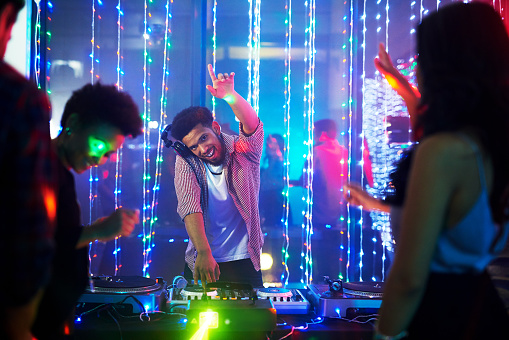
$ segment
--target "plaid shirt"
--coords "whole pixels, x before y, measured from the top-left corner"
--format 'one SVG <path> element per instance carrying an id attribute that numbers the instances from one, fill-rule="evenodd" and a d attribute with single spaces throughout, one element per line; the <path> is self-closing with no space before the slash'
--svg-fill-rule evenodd
<path id="1" fill-rule="evenodd" d="M 263 123 L 260 122 L 255 132 L 249 136 L 245 135 L 239 123 L 240 136 L 233 136 L 222 133 L 226 148 L 226 154 L 224 170 L 229 193 L 246 224 L 249 238 L 248 245 L 248 250 L 255 269 L 260 270 L 260 255 L 263 244 L 263 235 L 261 231 L 258 204 L 258 199 L 260 183 L 260 161 L 263 148 L 264 138 Z M 206 215 L 208 194 L 202 195 L 199 183 L 190 165 L 182 157 L 177 156 L 175 168 L 175 185 L 178 202 L 177 211 L 181 218 L 193 213 L 203 213 L 205 226 L 207 229 L 208 221 Z M 190 269 L 194 271 L 194 264 L 196 256 L 196 249 L 190 240 L 184 257 Z M 206 174 L 202 161 L 194 163 L 201 177 L 200 181 L 204 184 L 204 190 L 207 190 Z"/>
<path id="2" fill-rule="evenodd" d="M 0 101 L 1 105 L 0 124 L 0 186 L 3 192 L 0 199 L 1 232 L 0 251 L 3 272 L 0 298 L 3 305 L 22 305 L 28 302 L 38 290 L 48 283 L 50 265 L 53 254 L 53 236 L 56 210 L 55 173 L 56 157 L 52 151 L 49 132 L 50 106 L 47 96 L 33 84 L 4 62 L 0 60 Z"/>

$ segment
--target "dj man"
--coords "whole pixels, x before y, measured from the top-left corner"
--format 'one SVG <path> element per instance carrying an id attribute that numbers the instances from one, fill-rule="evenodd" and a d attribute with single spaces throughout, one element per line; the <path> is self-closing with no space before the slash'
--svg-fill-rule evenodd
<path id="1" fill-rule="evenodd" d="M 234 73 L 215 75 L 211 65 L 207 66 L 213 85 L 205 86 L 213 96 L 225 100 L 230 106 L 239 121 L 239 137 L 222 133 L 219 123 L 213 119 L 212 113 L 205 107 L 188 107 L 174 117 L 171 127 L 171 135 L 181 146 L 175 165 L 175 185 L 178 202 L 177 211 L 184 222 L 190 241 L 185 254 L 186 263 L 184 275 L 187 280 L 214 282 L 218 280 L 233 282 L 248 283 L 255 287 L 262 287 L 263 283 L 260 267 L 260 255 L 263 242 L 263 235 L 261 231 L 258 204 L 258 199 L 260 180 L 260 163 L 264 139 L 263 125 L 248 102 L 234 90 Z"/>

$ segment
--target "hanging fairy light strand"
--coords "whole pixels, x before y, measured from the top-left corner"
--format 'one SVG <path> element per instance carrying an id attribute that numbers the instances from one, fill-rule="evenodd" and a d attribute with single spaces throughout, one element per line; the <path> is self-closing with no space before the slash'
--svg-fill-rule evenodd
<path id="1" fill-rule="evenodd" d="M 248 0 L 249 4 L 249 10 L 248 14 L 249 18 L 249 26 L 248 45 L 247 43 L 248 49 L 248 64 L 247 68 L 248 72 L 248 90 L 247 101 L 252 104 L 252 84 L 253 78 L 252 73 L 253 65 L 253 45 L 252 40 L 253 42 L 253 0 Z"/>
<path id="2" fill-rule="evenodd" d="M 366 30 L 367 32 L 366 23 L 366 0 L 364 0 L 363 5 L 363 13 L 361 17 L 362 23 L 362 73 L 361 77 L 362 83 L 362 93 L 365 94 L 365 82 L 366 72 L 365 68 L 366 60 Z M 359 205 L 360 215 L 358 223 L 359 239 L 360 239 L 359 246 L 359 261 L 358 265 L 359 269 L 359 279 L 358 281 L 362 282 L 363 280 L 362 276 L 363 270 L 363 258 L 364 254 L 363 245 L 363 207 Z M 364 173 L 362 165 L 363 162 L 361 157 L 361 161 L 357 164 L 361 166 L 360 174 L 361 172 L 361 178 L 360 182 L 362 186 L 364 183 Z M 362 131 L 360 135 L 361 143 L 361 156 L 363 151 L 364 147 L 364 134 Z M 366 111 L 365 110 L 365 100 L 362 101 L 362 112 Z"/>
<path id="3" fill-rule="evenodd" d="M 123 21 L 124 15 L 122 7 L 122 0 L 119 0 L 116 7 L 117 11 L 117 65 L 116 69 L 117 73 L 117 79 L 116 86 L 119 91 L 123 90 L 123 76 L 124 74 L 123 67 L 122 42 L 124 26 L 123 25 Z M 116 154 L 115 175 L 115 189 L 114 191 L 115 209 L 122 208 L 121 192 L 122 184 L 122 170 L 123 148 L 122 144 L 117 150 Z M 115 259 L 115 275 L 118 275 L 119 271 L 122 266 L 121 261 L 121 250 L 119 237 L 117 236 L 114 241 L 115 247 L 113 254 Z"/>
<path id="4" fill-rule="evenodd" d="M 149 270 L 151 261 L 152 239 L 152 227 L 151 218 L 149 214 L 150 208 L 149 199 L 150 201 L 150 151 L 151 147 L 150 140 L 150 131 L 151 111 L 150 107 L 151 101 L 151 89 L 150 85 L 151 77 L 151 61 L 150 47 L 152 44 L 150 38 L 152 30 L 147 21 L 152 17 L 149 6 L 150 1 L 144 0 L 144 53 L 143 72 L 144 76 L 143 87 L 143 98 L 144 102 L 143 119 L 143 195 L 142 223 L 143 235 L 143 268 L 142 272 L 144 277 L 150 277 Z"/>
<path id="5" fill-rule="evenodd" d="M 256 0 L 255 12 L 254 23 L 254 28 L 255 32 L 254 37 L 254 58 L 253 81 L 253 93 L 252 100 L 253 107 L 256 113 L 259 114 L 259 95 L 260 73 L 260 63 L 261 33 L 261 26 L 260 28 L 261 20 L 261 0 Z"/>
<path id="6" fill-rule="evenodd" d="M 348 135 L 348 183 L 351 179 L 352 167 L 352 137 L 353 115 L 353 93 L 354 89 L 353 84 L 353 44 L 354 22 L 354 14 L 353 1 L 350 1 L 350 6 L 349 10 L 350 20 L 349 24 L 350 28 L 349 41 L 349 53 L 348 84 L 349 88 L 348 107 L 349 124 Z M 348 204 L 347 208 L 348 212 L 347 225 L 347 253 L 346 276 L 346 281 L 351 281 L 350 265 L 352 261 L 351 254 L 352 243 L 351 232 L 352 225 L 351 220 L 350 206 Z"/>
<path id="7" fill-rule="evenodd" d="M 308 131 L 308 137 L 305 143 L 307 147 L 307 156 L 306 154 L 307 165 L 305 170 L 307 174 L 306 179 L 306 198 L 305 196 L 306 205 L 304 213 L 305 221 L 302 226 L 303 236 L 304 241 L 301 254 L 303 261 L 301 268 L 304 272 L 301 276 L 301 283 L 308 285 L 312 282 L 313 276 L 313 263 L 311 241 L 313 233 L 313 218 L 312 214 L 313 196 L 313 141 L 314 121 L 315 57 L 315 36 L 315 0 L 305 1 L 306 13 L 306 26 L 305 31 L 306 35 L 305 46 L 305 55 L 304 59 L 305 65 L 305 74 L 304 97 L 305 107 L 304 118 Z"/>
<path id="8" fill-rule="evenodd" d="M 171 33 L 170 20 L 172 18 L 171 5 L 173 1 L 167 0 L 166 3 L 165 35 L 164 36 L 163 61 L 160 104 L 160 115 L 159 119 L 160 123 L 158 138 L 157 154 L 156 159 L 154 184 L 152 194 L 150 228 L 151 242 L 153 242 L 155 224 L 158 220 L 157 215 L 157 211 L 160 186 L 162 162 L 163 162 L 163 147 L 164 145 L 161 138 L 162 128 L 166 126 L 167 110 L 167 103 L 168 81 L 169 75 L 168 66 L 169 60 L 168 51 L 171 46 L 169 38 Z"/>
<path id="9" fill-rule="evenodd" d="M 381 266 L 381 280 L 385 281 L 385 274 L 386 260 L 388 256 L 388 252 L 393 252 L 393 248 L 392 231 L 390 225 L 390 218 L 387 214 L 377 213 L 380 218 L 381 231 L 380 236 L 382 249 Z M 389 0 L 386 1 L 385 41 L 385 47 L 388 54 L 389 51 L 389 4 Z M 391 166 L 390 162 L 390 157 L 387 157 L 387 153 L 385 153 L 383 168 L 388 170 Z M 387 187 L 389 183 L 388 175 L 385 179 L 382 185 L 383 189 Z M 388 111 L 387 102 L 384 102 L 384 111 L 385 117 L 388 117 Z M 410 17 L 411 21 L 415 19 L 415 14 Z M 376 281 L 375 275 L 373 273 L 372 281 Z M 387 86 L 386 88 L 385 94 L 388 99 Z M 386 130 L 384 135 L 388 135 Z M 415 5 L 415 1 L 411 2 Z M 410 36 L 413 36 L 412 31 Z M 372 225 L 372 229 L 375 230 L 375 229 Z M 374 216 L 374 213 L 370 214 Z M 373 270 L 375 267 L 373 264 Z"/>
<path id="10" fill-rule="evenodd" d="M 248 45 L 249 51 L 248 68 L 248 101 L 258 115 L 259 109 L 259 85 L 260 79 L 259 75 L 260 61 L 260 37 L 261 29 L 260 31 L 261 17 L 261 0 L 249 0 L 249 41 Z M 255 2 L 253 6 L 253 1 Z"/>
<path id="11" fill-rule="evenodd" d="M 46 53 L 45 57 L 46 63 L 46 70 L 45 74 L 46 78 L 45 81 L 45 85 L 46 93 L 51 97 L 51 76 L 50 78 L 51 64 L 50 55 L 51 49 L 50 45 L 52 36 L 49 26 L 52 20 L 51 15 L 53 11 L 53 5 L 51 1 L 46 1 L 46 24 L 45 29 L 46 45 L 45 43 L 46 49 Z M 40 55 L 39 57 L 39 63 L 40 61 Z"/>
<path id="12" fill-rule="evenodd" d="M 363 134 L 365 142 L 370 146 L 370 151 L 371 149 L 376 150 L 377 146 L 378 147 L 377 143 L 373 143 L 374 138 L 371 138 L 375 132 L 368 124 L 369 120 L 366 109 L 364 107 L 363 112 Z M 371 228 L 374 234 L 372 238 L 373 245 L 372 258 L 372 281 L 376 281 L 376 268 L 375 264 L 377 261 L 377 250 L 376 246 L 378 241 L 377 237 L 376 224 L 377 226 L 376 216 L 371 216 L 372 223 Z M 377 30 L 376 42 L 381 41 L 380 34 L 382 31 L 381 17 L 382 17 L 380 9 L 377 9 L 376 19 L 377 21 Z M 385 46 L 388 46 L 387 24 L 388 20 L 385 20 Z M 364 93 L 364 102 L 368 101 L 369 95 L 367 89 Z M 388 7 L 388 3 L 387 1 L 384 7 L 387 16 Z M 382 0 L 377 0 L 377 5 L 380 6 Z M 385 107 L 384 108 L 384 115 L 388 114 L 387 113 Z M 378 70 L 374 74 L 379 75 Z M 385 252 L 382 248 L 382 254 Z M 370 215 L 374 215 L 371 211 Z M 382 264 L 382 271 L 384 270 Z"/>
<path id="13" fill-rule="evenodd" d="M 290 122 L 291 82 L 291 58 L 292 36 L 292 0 L 286 0 L 285 11 L 286 9 L 286 17 L 285 21 L 286 31 L 285 60 L 285 76 L 284 80 L 285 88 L 284 94 L 285 94 L 284 116 L 285 132 L 284 136 L 285 140 L 284 157 L 284 185 L 285 185 L 283 193 L 283 216 L 282 221 L 284 230 L 283 235 L 282 255 L 284 271 L 281 276 L 281 281 L 284 282 L 284 288 L 288 284 L 290 275 L 288 264 L 290 239 L 289 234 L 289 208 L 290 204 L 289 199 L 289 180 L 290 158 Z"/>
<path id="14" fill-rule="evenodd" d="M 92 85 L 99 76 L 98 71 L 100 62 L 99 55 L 100 46 L 96 40 L 96 32 L 99 28 L 101 17 L 99 7 L 96 7 L 96 1 L 99 6 L 103 5 L 102 0 L 92 0 L 92 7 L 91 48 L 91 52 L 90 56 L 91 60 L 90 79 Z M 98 198 L 98 181 L 99 181 L 97 164 L 89 169 L 89 224 L 91 224 L 96 217 L 94 213 L 94 208 L 96 208 L 96 202 Z M 92 262 L 93 259 L 97 258 L 97 247 L 93 247 L 98 241 L 90 242 L 89 247 L 89 261 L 90 265 L 89 268 L 90 274 L 94 274 L 91 271 L 93 267 Z"/>
<path id="15" fill-rule="evenodd" d="M 348 92 L 348 87 L 347 66 L 348 56 L 347 58 L 348 30 L 348 3 L 346 0 L 344 3 L 342 23 L 343 26 L 341 32 L 341 47 L 340 52 L 342 55 L 338 66 L 341 71 L 342 75 L 339 97 L 341 100 L 341 111 L 342 129 L 345 129 L 346 117 L 348 107 L 347 102 L 349 97 Z M 340 232 L 339 255 L 338 261 L 339 267 L 338 277 L 341 281 L 345 279 L 346 271 L 344 258 L 346 250 L 344 243 L 344 237 L 345 233 L 342 229 Z M 340 217 L 341 223 L 345 223 L 345 217 L 348 222 L 349 208 L 347 204 L 346 215 Z M 343 130 L 339 134 L 344 137 L 347 131 Z M 348 174 L 341 173 L 342 177 L 344 175 L 348 176 Z M 344 169 L 343 163 L 342 164 L 341 168 Z M 349 160 L 341 160 L 344 162 Z"/>
<path id="16" fill-rule="evenodd" d="M 215 75 L 216 65 L 217 41 L 217 30 L 216 32 L 217 26 L 216 28 L 217 22 L 217 2 L 218 1 L 214 0 L 213 9 L 213 19 L 212 23 L 213 27 L 213 35 L 212 39 L 213 45 L 213 49 L 212 53 L 213 57 L 213 61 L 212 65 L 214 73 Z M 215 120 L 215 116 L 216 118 L 215 111 L 216 101 L 214 96 L 210 96 L 212 97 L 212 113 Z"/>
<path id="17" fill-rule="evenodd" d="M 35 55 L 34 68 L 35 81 L 38 88 L 41 89 L 40 76 L 40 72 L 41 72 L 40 68 L 41 52 L 40 53 L 41 47 L 41 27 L 42 29 L 41 20 L 41 11 L 40 0 L 34 0 L 37 7 L 36 11 L 35 28 L 34 35 L 35 39 L 34 50 L 35 48 L 34 55 Z"/>

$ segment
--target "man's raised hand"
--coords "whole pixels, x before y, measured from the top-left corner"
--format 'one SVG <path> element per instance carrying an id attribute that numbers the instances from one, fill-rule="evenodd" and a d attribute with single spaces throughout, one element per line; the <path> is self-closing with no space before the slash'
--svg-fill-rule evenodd
<path id="1" fill-rule="evenodd" d="M 212 85 L 207 85 L 206 88 L 208 89 L 212 96 L 217 97 L 215 98 L 225 99 L 225 97 L 234 93 L 234 72 L 229 73 L 218 73 L 216 78 L 216 75 L 211 64 L 209 64 L 208 67 L 209 74 L 212 81 Z"/>

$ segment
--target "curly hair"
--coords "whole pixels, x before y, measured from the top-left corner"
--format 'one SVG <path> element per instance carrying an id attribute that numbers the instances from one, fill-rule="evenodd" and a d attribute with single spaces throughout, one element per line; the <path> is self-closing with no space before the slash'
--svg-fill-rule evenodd
<path id="1" fill-rule="evenodd" d="M 138 108 L 136 104 L 128 93 L 119 91 L 115 85 L 103 85 L 99 83 L 92 84 L 88 84 L 75 91 L 67 102 L 61 120 L 61 126 L 65 129 L 68 117 L 74 113 L 78 115 L 79 123 L 87 126 L 105 123 L 111 125 L 120 129 L 123 135 L 135 137 L 142 133 L 142 120 Z"/>
<path id="2" fill-rule="evenodd" d="M 192 106 L 183 110 L 176 115 L 173 120 L 171 127 L 171 133 L 172 137 L 176 139 L 181 141 L 197 124 L 202 124 L 202 126 L 210 128 L 214 120 L 213 116 L 211 112 L 208 108 L 199 106 Z"/>
<path id="3" fill-rule="evenodd" d="M 509 38 L 499 14 L 489 5 L 481 3 L 464 3 L 458 2 L 443 7 L 423 20 L 418 29 L 417 36 L 419 87 L 422 95 L 421 105 L 427 109 L 419 116 L 419 123 L 424 132 L 424 137 L 441 132 L 454 132 L 466 127 L 475 128 L 478 132 L 483 146 L 493 160 L 494 170 L 494 188 L 490 199 L 494 220 L 500 223 L 509 220 L 509 214 L 503 210 L 508 206 L 507 197 L 503 197 L 509 187 L 509 160 L 506 155 L 509 145 Z"/>

